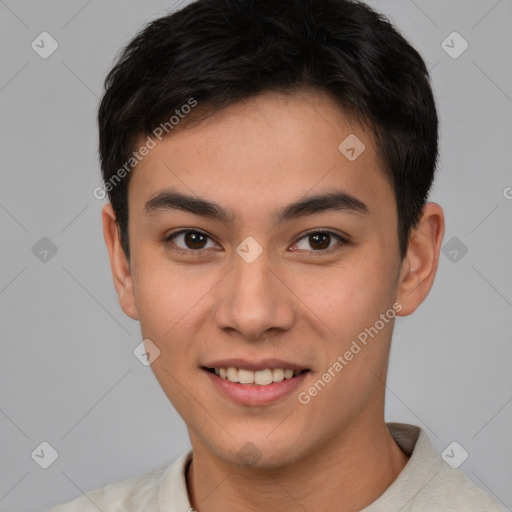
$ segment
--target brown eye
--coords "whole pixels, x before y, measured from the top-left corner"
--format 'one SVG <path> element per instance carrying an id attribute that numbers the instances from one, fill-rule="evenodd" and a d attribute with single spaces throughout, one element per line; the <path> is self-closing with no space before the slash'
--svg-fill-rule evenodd
<path id="1" fill-rule="evenodd" d="M 198 231 L 188 230 L 184 230 L 168 236 L 166 240 L 176 246 L 175 250 L 187 252 L 185 251 L 193 252 L 191 251 L 202 252 L 199 250 L 212 247 L 216 249 L 217 245 L 211 240 L 211 238 L 205 234 Z M 211 245 L 207 246 L 209 242 Z"/>
<path id="2" fill-rule="evenodd" d="M 294 244 L 294 250 L 298 249 L 313 252 L 326 252 L 337 244 L 332 242 L 338 240 L 338 245 L 342 245 L 347 241 L 342 237 L 333 232 L 325 231 L 312 231 L 301 238 L 298 242 Z"/>
<path id="3" fill-rule="evenodd" d="M 207 237 L 200 233 L 194 232 L 187 232 L 184 236 L 184 241 L 187 247 L 191 249 L 199 249 L 203 248 L 206 244 Z"/>
<path id="4" fill-rule="evenodd" d="M 329 247 L 331 238 L 328 233 L 318 233 L 309 235 L 309 242 L 312 248 L 316 250 L 317 249 L 325 249 Z"/>

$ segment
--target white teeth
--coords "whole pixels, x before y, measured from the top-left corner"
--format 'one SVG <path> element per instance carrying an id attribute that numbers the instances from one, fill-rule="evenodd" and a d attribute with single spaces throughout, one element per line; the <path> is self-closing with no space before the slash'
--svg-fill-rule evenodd
<path id="1" fill-rule="evenodd" d="M 254 382 L 259 385 L 267 385 L 273 383 L 272 370 L 268 369 L 264 369 L 266 370 L 262 370 L 254 372 L 255 377 L 254 378 Z"/>
<path id="2" fill-rule="evenodd" d="M 231 380 L 231 382 L 239 382 L 243 384 L 250 384 L 254 383 L 255 373 L 254 371 L 242 369 L 238 369 L 238 379 L 236 380 Z"/>
<path id="3" fill-rule="evenodd" d="M 236 383 L 247 384 L 268 385 L 274 382 L 280 382 L 285 379 L 289 379 L 301 373 L 301 372 L 297 370 L 276 368 L 272 369 L 266 369 L 254 371 L 245 369 L 238 369 L 234 367 L 227 368 L 215 368 L 214 370 L 216 375 L 231 382 Z"/>
<path id="4" fill-rule="evenodd" d="M 275 382 L 279 382 L 283 380 L 284 378 L 284 370 L 282 369 L 277 368 L 272 370 L 272 380 Z"/>
<path id="5" fill-rule="evenodd" d="M 239 373 L 237 369 L 233 367 L 229 367 L 228 369 L 227 367 L 227 379 L 232 382 L 238 382 L 238 373 Z"/>

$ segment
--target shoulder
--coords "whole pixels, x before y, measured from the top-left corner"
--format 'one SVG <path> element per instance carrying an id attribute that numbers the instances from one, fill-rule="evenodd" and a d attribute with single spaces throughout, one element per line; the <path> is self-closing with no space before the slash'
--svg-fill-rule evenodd
<path id="1" fill-rule="evenodd" d="M 455 512 L 507 512 L 505 508 L 489 494 L 474 483 L 461 468 L 454 469 L 437 453 L 426 434 L 421 428 L 412 425 L 396 423 L 387 423 L 388 427 L 395 440 L 402 450 L 410 456 L 408 462 L 398 477 L 379 500 L 366 509 L 365 512 L 381 512 L 385 510 L 400 510 L 404 512 L 430 512 L 442 510 L 449 510 Z"/>
<path id="2" fill-rule="evenodd" d="M 422 490 L 411 504 L 410 510 L 416 512 L 425 512 L 435 510 L 443 510 L 447 508 L 453 511 L 464 512 L 504 512 L 507 510 L 486 492 L 475 484 L 461 469 L 452 469 L 448 464 L 442 464 L 440 469 Z"/>
<path id="3" fill-rule="evenodd" d="M 98 512 L 99 509 L 103 512 L 117 512 L 123 510 L 139 510 L 139 507 L 143 505 L 147 507 L 158 505 L 158 493 L 159 481 L 167 468 L 163 467 L 156 470 L 121 481 L 110 483 L 106 486 L 89 491 L 77 498 L 52 508 L 49 512 Z"/>
<path id="4" fill-rule="evenodd" d="M 125 480 L 110 483 L 103 487 L 88 491 L 77 498 L 54 507 L 46 512 L 98 512 L 98 510 L 105 512 L 140 512 L 145 511 L 150 512 L 160 510 L 159 503 L 161 483 L 169 473 L 184 461 L 187 454 L 183 454 L 169 466 L 164 466 L 147 473 L 135 476 Z"/>

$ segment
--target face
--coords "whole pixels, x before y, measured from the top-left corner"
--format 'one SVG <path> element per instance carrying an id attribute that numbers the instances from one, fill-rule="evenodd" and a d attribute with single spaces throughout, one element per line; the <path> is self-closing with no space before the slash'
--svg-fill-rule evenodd
<path id="1" fill-rule="evenodd" d="M 291 95 L 268 93 L 222 110 L 201 123 L 180 130 L 158 143 L 134 170 L 129 187 L 129 230 L 131 253 L 129 287 L 120 301 L 126 313 L 139 320 L 149 353 L 159 354 L 150 365 L 159 383 L 187 425 L 194 449 L 207 448 L 228 463 L 239 464 L 247 455 L 263 467 L 280 467 L 321 448 L 350 426 L 367 425 L 383 416 L 384 398 L 381 379 L 385 379 L 394 314 L 402 307 L 396 305 L 401 269 L 398 245 L 396 204 L 392 188 L 383 175 L 372 138 L 362 126 L 351 121 L 329 98 L 309 90 Z"/>

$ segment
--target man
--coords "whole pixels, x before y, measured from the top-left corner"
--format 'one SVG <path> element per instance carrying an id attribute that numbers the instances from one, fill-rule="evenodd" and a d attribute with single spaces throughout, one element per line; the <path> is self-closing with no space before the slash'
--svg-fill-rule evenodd
<path id="1" fill-rule="evenodd" d="M 126 47 L 106 81 L 106 90 L 99 109 L 100 152 L 103 177 L 110 202 L 103 208 L 103 226 L 115 285 L 123 312 L 140 322 L 147 357 L 158 382 L 187 425 L 193 450 L 165 468 L 93 491 L 53 511 L 279 511 L 496 511 L 505 510 L 464 475 L 442 461 L 419 426 L 384 422 L 385 381 L 395 317 L 412 314 L 429 293 L 435 277 L 445 227 L 442 207 L 427 201 L 437 162 L 438 119 L 424 61 L 388 21 L 364 5 L 344 0 L 200 0 L 151 23 Z"/>

